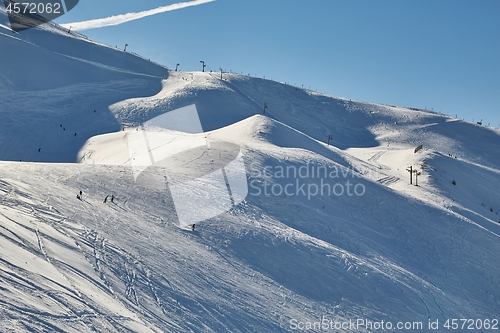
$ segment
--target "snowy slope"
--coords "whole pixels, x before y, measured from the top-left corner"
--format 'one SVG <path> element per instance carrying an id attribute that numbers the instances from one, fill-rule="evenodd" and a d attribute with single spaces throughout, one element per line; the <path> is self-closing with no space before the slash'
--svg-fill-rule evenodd
<path id="1" fill-rule="evenodd" d="M 52 24 L 47 24 L 35 29 L 27 30 L 17 34 L 0 27 L 0 84 L 2 121 L 0 123 L 0 160 L 67 162 L 74 162 L 79 149 L 88 138 L 98 134 L 119 130 L 122 125 L 108 110 L 108 106 L 123 99 L 154 94 L 161 89 L 161 79 L 168 76 L 167 69 L 130 54 L 89 41 L 78 35 L 68 35 L 66 30 Z M 23 139 L 19 140 L 19 133 L 23 133 Z"/>
<path id="2" fill-rule="evenodd" d="M 10 320 L 30 323 L 37 327 L 42 319 L 66 331 L 69 321 L 81 322 L 91 330 L 98 330 L 99 325 L 118 326 L 108 320 L 122 308 L 115 304 L 93 304 L 91 286 L 104 295 L 114 295 L 145 322 L 169 331 L 244 331 L 287 330 L 291 319 L 316 320 L 322 316 L 333 319 L 368 318 L 372 320 L 425 321 L 429 318 L 468 317 L 486 318 L 495 315 L 498 304 L 498 236 L 447 212 L 401 196 L 376 183 L 361 180 L 367 188 L 367 196 L 355 199 L 345 197 L 297 198 L 253 196 L 235 210 L 206 222 L 193 234 L 174 228 L 175 212 L 170 198 L 162 192 L 136 186 L 128 166 L 34 165 L 22 163 L 8 163 L 2 166 L 4 195 L 3 199 L 4 243 L 31 244 L 31 257 L 48 260 L 55 271 L 73 281 L 80 302 L 94 313 L 91 323 L 85 324 L 84 316 L 73 317 L 68 314 L 76 310 L 64 301 L 63 314 L 56 318 L 38 309 L 32 309 L 26 295 L 16 297 L 23 311 L 35 311 L 37 319 L 21 320 L 18 308 L 8 315 Z M 317 154 L 300 149 L 278 147 L 263 141 L 246 138 L 245 159 L 265 166 L 300 165 L 306 158 L 315 164 L 337 164 Z M 36 281 L 46 275 L 7 258 L 21 276 L 30 275 Z M 246 128 L 269 126 L 267 118 L 259 117 L 234 125 Z M 118 195 L 117 205 L 102 205 L 102 198 L 110 192 Z M 225 139 L 239 128 L 229 128 L 214 135 Z M 84 202 L 76 200 L 74 195 L 79 188 L 85 189 Z M 39 282 L 43 294 L 53 294 L 51 287 Z M 120 322 L 135 322 L 128 313 Z M 9 289 L 21 287 L 11 280 Z M 12 299 L 8 292 L 3 299 Z"/>
<path id="3" fill-rule="evenodd" d="M 500 319 L 500 216 L 500 176 L 500 139 L 499 132 L 426 111 L 339 99 L 271 81 L 231 74 L 197 73 L 173 72 L 140 58 L 66 33 L 53 24 L 15 34 L 0 29 L 0 55 L 11 63 L 0 65 L 0 192 L 0 331 L 124 332 L 266 332 L 292 331 L 297 322 L 367 320 L 375 322 L 423 322 L 439 319 L 442 325 L 447 318 Z M 165 145 L 175 153 L 164 166 L 147 169 L 151 179 L 161 179 L 166 174 L 182 178 L 211 172 L 234 157 L 227 145 L 240 147 L 245 163 L 249 194 L 239 206 L 199 224 L 195 232 L 179 229 L 175 199 L 166 188 L 135 180 L 129 141 L 153 118 L 195 103 L 204 133 L 179 133 Z M 346 186 L 347 181 L 358 194 L 310 193 L 326 184 Z M 406 167 L 411 165 L 421 171 L 419 186 L 409 186 Z M 206 140 L 208 149 L 190 149 L 200 140 Z M 104 197 L 115 194 L 116 202 L 103 204 Z M 367 332 L 366 326 L 342 331 Z M 163 148 L 160 144 L 147 153 L 153 155 Z M 291 195 L 271 190 L 291 188 Z M 186 202 L 196 211 L 200 203 Z M 309 170 L 305 177 L 292 171 Z M 75 198 L 82 189 L 83 201 Z M 420 143 L 425 149 L 413 153 Z M 36 163 L 32 162 L 77 162 L 81 163 Z M 331 134 L 331 146 L 325 143 Z"/>

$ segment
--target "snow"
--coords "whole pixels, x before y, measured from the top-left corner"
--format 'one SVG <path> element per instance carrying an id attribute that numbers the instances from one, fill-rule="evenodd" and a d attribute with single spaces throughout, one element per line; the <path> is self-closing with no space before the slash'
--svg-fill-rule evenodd
<path id="1" fill-rule="evenodd" d="M 87 40 L 55 25 L 50 24 L 16 34 L 0 27 L 0 187 L 0 331 L 123 332 L 196 332 L 293 331 L 293 322 L 368 320 L 375 322 L 422 322 L 425 328 L 429 320 L 454 318 L 499 319 L 500 307 L 500 192 L 500 139 L 498 130 L 471 124 L 428 111 L 360 102 L 328 96 L 275 82 L 233 74 L 193 73 L 171 71 L 131 54 Z M 417 186 L 409 185 L 409 165 L 421 172 Z M 196 222 L 196 231 L 178 228 Z M 115 202 L 102 203 L 107 195 L 115 195 Z M 366 326 L 343 331 L 368 332 Z M 200 122 L 191 121 L 195 109 Z M 75 197 L 82 190 L 82 201 Z"/>

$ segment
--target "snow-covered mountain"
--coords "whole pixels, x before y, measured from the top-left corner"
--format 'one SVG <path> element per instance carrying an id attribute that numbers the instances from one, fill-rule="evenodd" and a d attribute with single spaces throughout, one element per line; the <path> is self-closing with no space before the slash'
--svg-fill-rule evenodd
<path id="1" fill-rule="evenodd" d="M 438 320 L 442 332 L 447 319 L 477 319 L 491 326 L 500 318 L 500 144 L 499 131 L 426 111 L 340 99 L 268 80 L 225 73 L 174 72 L 128 52 L 96 43 L 51 23 L 16 34 L 0 26 L 0 275 L 0 332 L 272 332 L 306 330 L 319 322 L 329 327 L 353 321 L 360 325 L 343 326 L 341 332 L 402 331 L 397 324 L 410 325 L 413 330 L 431 331 L 428 325 Z M 130 142 L 142 132 L 149 141 L 148 155 L 176 152 L 165 165 L 147 169 L 147 176 L 159 180 L 165 169 L 183 179 L 213 172 L 235 156 L 229 147 L 240 147 L 244 162 L 249 194 L 242 203 L 197 225 L 195 232 L 178 228 L 179 213 L 174 190 L 137 181 Z M 174 131 L 148 135 L 145 124 L 178 109 L 195 104 L 203 133 L 175 133 L 174 140 L 162 141 Z M 409 165 L 420 173 L 417 186 L 409 185 Z M 200 200 L 187 200 L 183 206 L 194 211 L 200 210 Z M 208 149 L 182 150 L 205 139 Z M 116 196 L 114 202 L 102 203 L 107 194 Z M 203 194 L 183 188 L 194 198 Z M 315 326 L 308 331 L 320 331 L 326 327 Z M 75 198 L 83 190 L 82 200 Z"/>

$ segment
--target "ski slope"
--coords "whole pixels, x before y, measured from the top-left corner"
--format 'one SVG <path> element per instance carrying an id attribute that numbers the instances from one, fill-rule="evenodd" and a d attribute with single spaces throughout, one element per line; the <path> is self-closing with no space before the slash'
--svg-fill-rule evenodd
<path id="1" fill-rule="evenodd" d="M 471 124 L 432 112 L 341 99 L 263 79 L 230 74 L 174 72 L 131 54 L 90 41 L 51 24 L 17 34 L 0 28 L 0 139 L 0 332 L 280 332 L 297 331 L 295 324 L 323 321 L 344 322 L 351 320 L 421 323 L 425 332 L 429 320 L 443 322 L 452 318 L 500 319 L 500 203 L 500 139 L 498 130 Z M 137 182 L 132 166 L 129 141 L 149 120 L 194 103 L 199 115 L 202 133 L 178 133 L 168 145 L 169 151 L 181 152 L 168 158 L 167 175 L 188 179 L 213 172 L 235 157 L 231 147 L 239 147 L 243 156 L 249 189 L 247 198 L 235 207 L 199 224 L 194 232 L 179 228 L 175 199 L 164 185 Z M 344 184 L 349 181 L 355 194 L 313 193 L 324 185 Z M 420 170 L 417 187 L 409 185 L 408 165 Z M 163 179 L 165 167 L 147 169 L 150 179 Z M 207 140 L 207 149 L 190 149 L 200 140 Z M 345 332 L 369 332 L 369 327 L 345 328 Z M 273 189 L 291 189 L 291 194 L 273 193 Z M 102 203 L 108 194 L 117 197 L 113 202 Z M 199 204 L 195 201 L 186 203 L 196 210 Z M 155 155 L 161 144 L 147 152 Z M 293 172 L 308 170 L 307 177 Z M 425 148 L 415 154 L 418 144 Z M 396 331 L 386 327 L 376 331 Z M 82 201 L 75 197 L 82 190 Z"/>

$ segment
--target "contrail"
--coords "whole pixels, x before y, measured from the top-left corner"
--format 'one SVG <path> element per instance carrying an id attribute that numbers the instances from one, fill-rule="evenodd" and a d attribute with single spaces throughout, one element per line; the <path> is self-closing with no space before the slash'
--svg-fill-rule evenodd
<path id="1" fill-rule="evenodd" d="M 133 13 L 130 13 L 103 18 L 71 23 L 63 24 L 61 25 L 66 28 L 72 27 L 73 30 L 81 31 L 86 30 L 110 26 L 113 26 L 150 16 L 161 13 L 203 4 L 215 1 L 216 0 L 193 0 L 195 1 L 184 2 L 163 6 L 153 9 L 145 11 Z"/>

